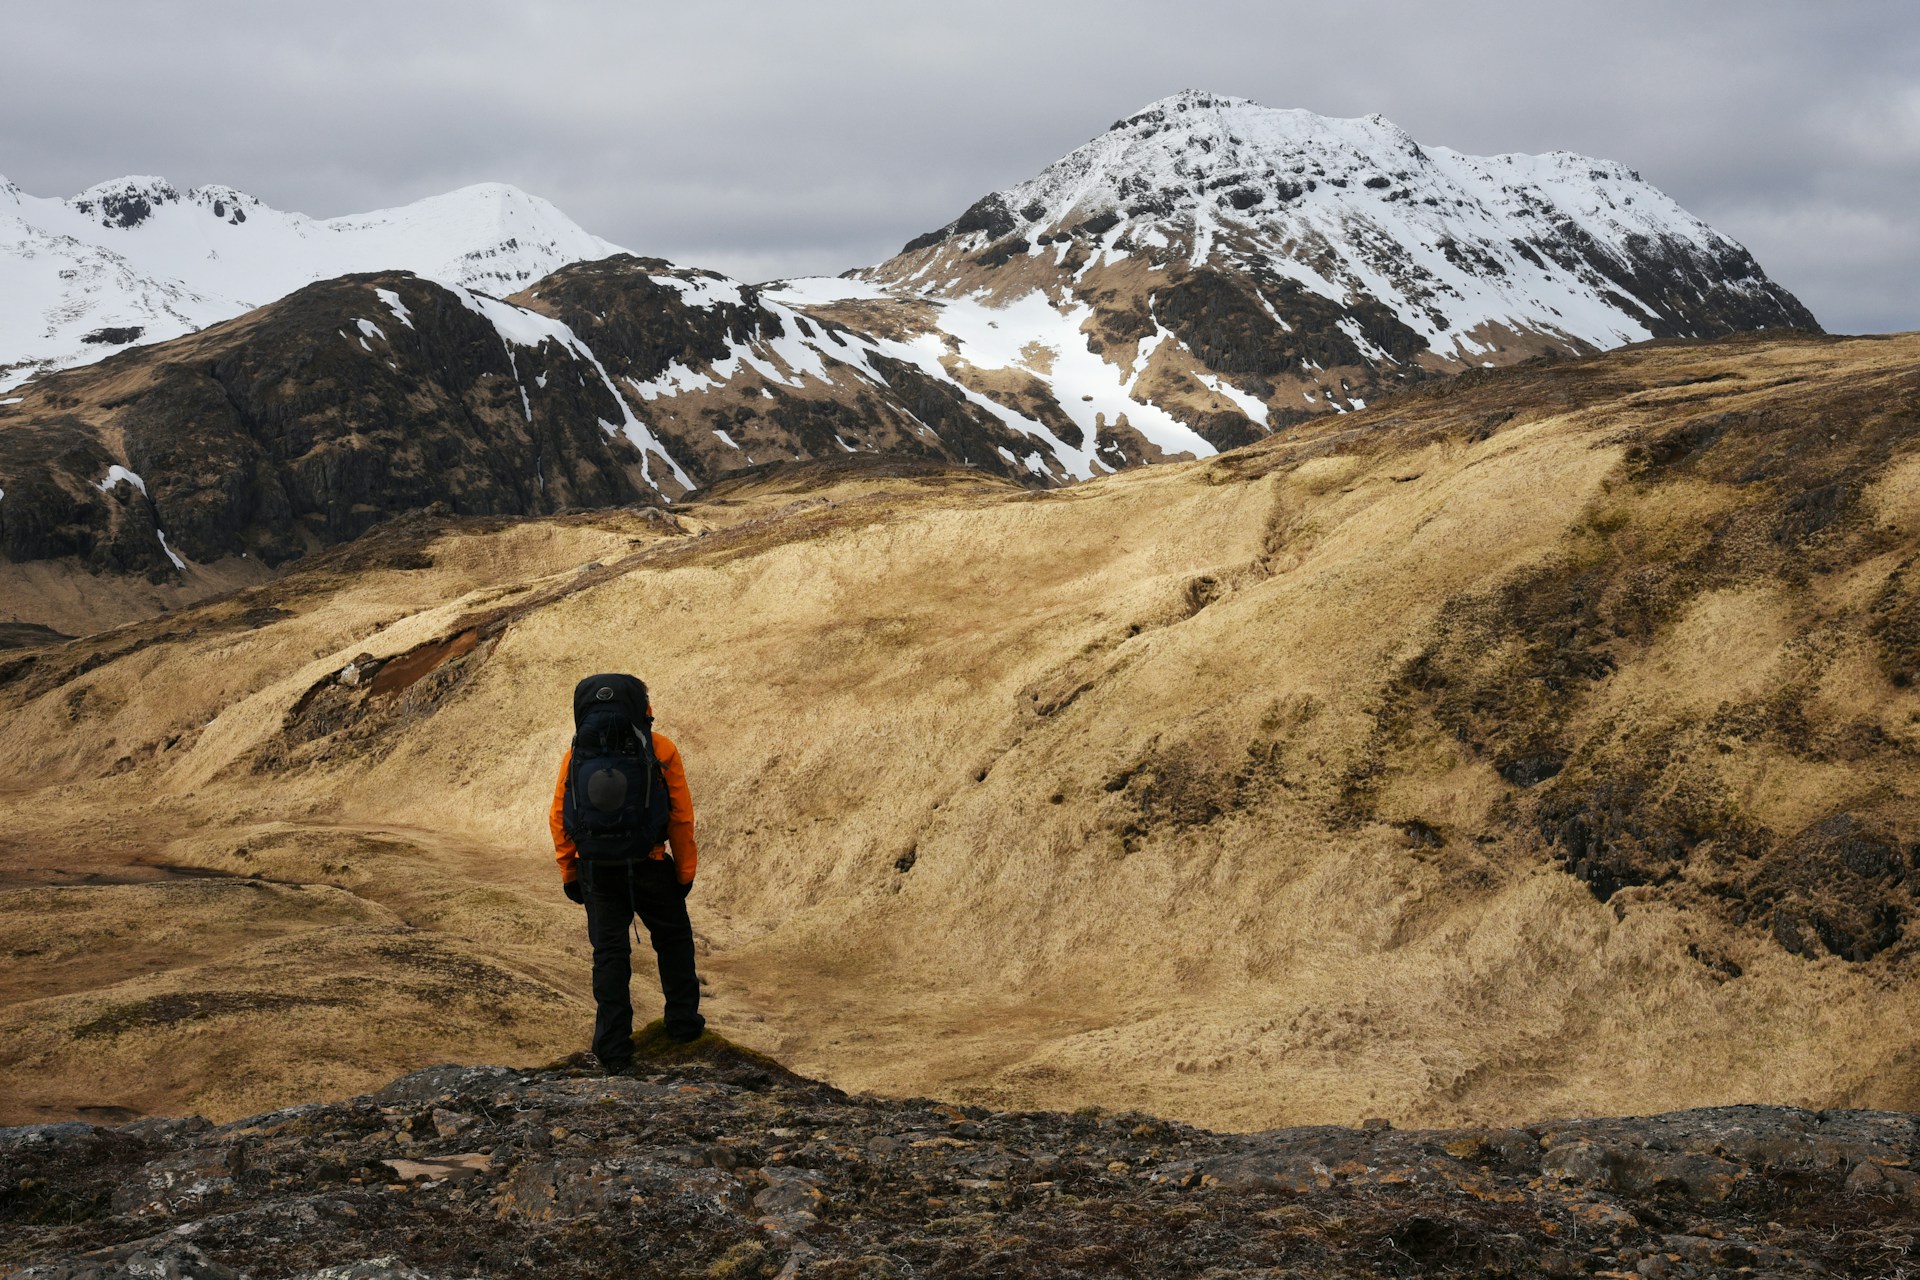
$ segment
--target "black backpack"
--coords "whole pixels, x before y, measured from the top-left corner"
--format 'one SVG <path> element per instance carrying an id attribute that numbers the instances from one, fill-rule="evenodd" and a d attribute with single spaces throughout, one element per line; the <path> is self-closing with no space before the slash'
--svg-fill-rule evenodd
<path id="1" fill-rule="evenodd" d="M 663 772 L 654 752 L 644 684 L 629 675 L 596 675 L 581 681 L 575 691 L 575 731 L 563 805 L 563 825 L 582 857 L 592 860 L 630 860 L 644 857 L 666 841 L 671 805 Z"/>

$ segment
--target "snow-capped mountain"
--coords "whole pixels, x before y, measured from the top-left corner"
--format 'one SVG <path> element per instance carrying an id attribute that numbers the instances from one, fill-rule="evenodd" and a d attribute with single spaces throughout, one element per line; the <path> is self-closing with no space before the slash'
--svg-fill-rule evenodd
<path id="1" fill-rule="evenodd" d="M 910 241 L 897 257 L 855 275 L 895 291 L 999 309 L 1001 346 L 1041 357 L 1010 364 L 1050 380 L 1041 364 L 1089 348 L 1117 370 L 1137 408 L 1130 419 L 1174 417 L 1220 446 L 1243 442 L 1300 413 L 1361 407 L 1368 396 L 1422 373 L 1509 363 L 1548 351 L 1577 354 L 1655 337 L 1709 336 L 1769 326 L 1818 327 L 1810 313 L 1763 273 L 1748 253 L 1620 164 L 1566 153 L 1475 157 L 1421 144 L 1384 118 L 1338 119 L 1186 91 L 1133 114 L 1029 180 L 986 196 L 945 227 Z"/>
<path id="2" fill-rule="evenodd" d="M 1816 323 L 1740 249 L 1621 166 L 1563 154 L 1477 158 L 1419 145 L 1382 119 L 1338 120 L 1188 92 L 1150 106 L 1026 182 L 989 196 L 885 263 L 838 278 L 754 284 L 613 250 L 542 202 L 506 187 L 471 188 L 398 210 L 324 222 L 274 212 L 226 188 L 186 193 L 140 178 L 53 202 L 0 191 L 0 223 L 20 238 L 0 259 L 1 337 L 38 346 L 43 364 L 74 364 L 168 332 L 184 336 L 36 378 L 0 397 L 0 558 L 206 585 L 351 539 L 390 515 L 438 503 L 464 514 L 526 514 L 676 498 L 756 463 L 880 452 L 954 462 L 1037 487 L 1247 444 L 1419 380 L 1551 352 L 1576 354 L 1639 340 Z"/>
<path id="3" fill-rule="evenodd" d="M 353 272 L 396 269 L 495 294 L 511 293 L 568 262 L 607 256 L 620 249 L 586 232 L 546 201 L 501 183 L 472 186 L 393 209 L 323 220 L 276 210 L 230 187 L 204 186 L 181 192 L 160 177 L 128 177 L 94 187 L 71 198 L 37 198 L 0 179 L 0 389 L 38 372 L 82 364 L 133 344 L 165 340 L 238 315 L 314 281 Z"/>

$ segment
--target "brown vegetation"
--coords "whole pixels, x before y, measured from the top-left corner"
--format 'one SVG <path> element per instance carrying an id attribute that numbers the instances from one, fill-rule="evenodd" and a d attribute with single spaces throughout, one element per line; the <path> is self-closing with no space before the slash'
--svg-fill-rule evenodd
<path id="1" fill-rule="evenodd" d="M 578 675 L 627 668 L 646 677 L 701 805 L 702 873 L 693 901 L 716 1025 L 838 1085 L 1017 1106 L 1099 1102 L 1233 1127 L 1324 1121 L 1486 1122 L 1747 1101 L 1906 1108 L 1920 1105 L 1914 994 L 1920 556 L 1920 340 L 1754 339 L 1654 347 L 1459 377 L 1225 456 L 1043 493 L 929 464 L 770 469 L 732 479 L 674 513 L 392 526 L 234 596 L 58 646 L 0 654 L 0 948 L 12 956 L 0 1032 L 11 1119 L 105 1105 L 220 1114 L 364 1086 L 427 1060 L 507 1061 L 576 1048 L 586 1032 L 584 933 L 545 852 L 544 807 Z"/>

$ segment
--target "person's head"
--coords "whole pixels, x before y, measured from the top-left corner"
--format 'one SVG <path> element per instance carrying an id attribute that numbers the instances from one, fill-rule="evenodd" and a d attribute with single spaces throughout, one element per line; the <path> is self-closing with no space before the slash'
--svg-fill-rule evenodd
<path id="1" fill-rule="evenodd" d="M 621 673 L 603 673 L 587 677 L 577 682 L 574 693 L 574 722 L 577 730 L 586 715 L 596 708 L 611 705 L 625 711 L 629 719 L 638 724 L 651 719 L 650 699 L 646 684 L 634 675 Z"/>

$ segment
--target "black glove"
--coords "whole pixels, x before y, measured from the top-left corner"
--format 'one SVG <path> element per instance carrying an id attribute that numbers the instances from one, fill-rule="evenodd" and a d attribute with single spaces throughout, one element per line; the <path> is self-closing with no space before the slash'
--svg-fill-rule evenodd
<path id="1" fill-rule="evenodd" d="M 693 882 L 678 883 L 679 892 L 683 901 L 688 898 L 693 887 Z"/>
<path id="2" fill-rule="evenodd" d="M 584 904 L 584 892 L 579 881 L 575 879 L 563 881 L 563 890 L 568 899 L 577 904 Z"/>

